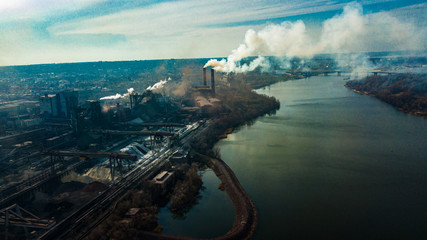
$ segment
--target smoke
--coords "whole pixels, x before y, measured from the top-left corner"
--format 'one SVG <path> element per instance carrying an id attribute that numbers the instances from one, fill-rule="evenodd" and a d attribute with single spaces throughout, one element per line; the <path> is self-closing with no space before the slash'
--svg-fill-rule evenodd
<path id="1" fill-rule="evenodd" d="M 105 96 L 105 97 L 100 98 L 100 100 L 111 100 L 118 99 L 123 97 L 124 96 L 118 93 L 116 93 L 116 95 Z"/>
<path id="2" fill-rule="evenodd" d="M 357 54 L 337 54 L 335 57 L 335 63 L 336 61 L 338 67 L 346 69 L 351 69 L 351 73 L 350 74 L 351 78 L 354 78 L 365 77 L 369 75 L 369 72 L 379 66 L 377 66 L 370 61 L 369 60 L 369 56 L 363 53 L 359 53 Z"/>
<path id="3" fill-rule="evenodd" d="M 114 95 L 106 96 L 99 99 L 101 100 L 115 100 L 117 99 L 129 97 L 129 95 L 133 93 L 134 92 L 134 88 L 129 88 L 128 90 L 127 88 L 127 93 L 123 94 L 124 95 L 117 93 Z M 166 83 L 172 79 L 170 77 L 164 80 L 161 80 L 153 85 L 146 88 L 146 90 L 154 91 L 163 88 Z"/>
<path id="4" fill-rule="evenodd" d="M 154 91 L 155 90 L 163 88 L 166 83 L 171 80 L 170 76 L 168 79 L 162 80 L 161 80 L 153 85 L 146 88 L 146 90 Z"/>
<path id="5" fill-rule="evenodd" d="M 134 90 L 134 88 L 129 88 L 128 90 L 127 88 L 127 93 L 126 93 L 122 95 L 118 93 L 117 93 L 114 95 L 106 96 L 99 99 L 102 100 L 112 100 L 128 97 Z"/>
<path id="6" fill-rule="evenodd" d="M 259 56 L 254 60 L 248 64 L 239 65 L 239 61 L 249 56 L 245 54 L 244 57 L 239 56 L 237 59 L 235 56 L 230 55 L 227 60 L 223 59 L 220 61 L 213 59 L 209 60 L 205 65 L 204 68 L 209 67 L 213 67 L 215 70 L 223 72 L 234 72 L 239 73 L 243 72 L 252 71 L 256 69 L 257 67 L 261 67 L 262 70 L 267 71 L 270 69 L 270 65 L 269 60 L 262 56 Z M 233 53 L 237 52 L 234 49 Z"/>
<path id="7" fill-rule="evenodd" d="M 99 99 L 102 100 L 115 100 L 117 99 L 129 97 L 134 91 L 134 88 L 129 88 L 128 90 L 127 88 L 127 93 L 123 94 L 116 93 L 115 95 L 106 96 Z M 163 88 L 166 83 L 172 79 L 170 77 L 164 80 L 161 80 L 153 85 L 146 88 L 146 90 L 155 91 L 160 89 Z"/>
<path id="8" fill-rule="evenodd" d="M 190 82 L 185 80 L 184 80 L 179 84 L 178 84 L 172 92 L 172 94 L 176 96 L 180 96 L 180 97 L 185 95 L 186 91 L 189 87 L 190 86 Z"/>
<path id="9" fill-rule="evenodd" d="M 102 105 L 102 107 L 101 111 L 104 113 L 106 113 L 110 111 L 110 109 L 114 108 L 116 106 L 114 105 Z"/>
<path id="10" fill-rule="evenodd" d="M 325 53 L 356 53 L 372 51 L 411 50 L 415 50 L 424 49 L 426 30 L 418 29 L 411 23 L 403 22 L 396 18 L 386 13 L 379 13 L 367 15 L 363 15 L 363 10 L 361 5 L 357 3 L 350 3 L 344 7 L 343 13 L 323 22 L 320 36 L 316 37 L 308 31 L 303 21 L 290 22 L 286 21 L 279 24 L 269 24 L 263 29 L 257 32 L 251 29 L 246 32 L 244 42 L 225 59 L 220 60 L 212 59 L 207 62 L 204 67 L 213 67 L 216 71 L 227 72 L 242 72 L 251 71 L 258 67 L 267 71 L 270 67 L 270 62 L 262 56 L 270 56 L 291 58 L 296 57 L 310 59 L 316 54 Z M 250 56 L 259 56 L 248 64 L 241 64 L 240 61 Z M 338 62 L 339 65 L 348 65 L 348 62 Z"/>

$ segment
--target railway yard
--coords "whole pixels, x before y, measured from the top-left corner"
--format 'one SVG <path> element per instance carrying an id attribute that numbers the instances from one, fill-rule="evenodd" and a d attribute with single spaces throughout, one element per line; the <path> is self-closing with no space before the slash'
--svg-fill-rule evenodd
<path id="1" fill-rule="evenodd" d="M 116 202 L 129 190 L 142 181 L 151 179 L 167 165 L 170 165 L 169 159 L 175 152 L 189 150 L 189 138 L 203 127 L 205 121 L 198 121 L 188 124 L 182 124 L 178 127 L 170 128 L 168 132 L 155 130 L 148 131 L 139 131 L 139 134 L 127 135 L 121 140 L 113 142 L 105 151 L 89 152 L 78 151 L 72 148 L 65 150 L 42 150 L 33 156 L 43 159 L 39 164 L 45 168 L 26 180 L 10 183 L 2 188 L 0 204 L 2 208 L 6 208 L 13 204 L 17 203 L 23 210 L 27 209 L 36 215 L 49 216 L 37 210 L 34 203 L 38 201 L 42 192 L 49 192 L 49 188 L 58 187 L 58 182 L 63 185 L 68 177 L 74 175 L 82 175 L 99 172 L 100 176 L 91 179 L 88 174 L 86 179 L 77 177 L 72 182 L 88 182 L 80 185 L 89 185 L 94 182 L 102 182 L 106 188 L 84 197 L 84 202 L 62 210 L 63 214 L 59 219 L 55 219 L 55 224 L 37 227 L 37 224 L 24 225 L 26 234 L 30 228 L 32 238 L 47 239 L 82 239 L 111 213 L 110 205 Z M 10 227 L 15 226 L 11 218 L 7 219 L 4 212 L 3 222 L 9 221 Z M 14 216 L 25 221 L 30 220 L 24 215 Z M 49 197 L 52 202 L 59 197 L 54 194 Z M 166 138 L 159 138 L 157 132 L 169 136 Z M 174 137 L 174 144 L 171 143 L 170 137 Z M 67 202 L 64 197 L 62 202 Z M 81 231 L 83 226 L 86 231 Z M 20 230 L 16 227 L 15 231 Z M 33 229 L 42 229 L 37 231 Z"/>

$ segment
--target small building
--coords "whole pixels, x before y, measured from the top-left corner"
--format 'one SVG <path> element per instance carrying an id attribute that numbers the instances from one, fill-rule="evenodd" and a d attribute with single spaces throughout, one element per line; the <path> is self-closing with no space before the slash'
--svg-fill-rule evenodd
<path id="1" fill-rule="evenodd" d="M 182 150 L 177 150 L 169 159 L 170 162 L 175 163 L 181 163 L 179 164 L 187 163 L 188 156 L 188 152 L 186 152 Z"/>
<path id="2" fill-rule="evenodd" d="M 202 96 L 197 96 L 196 98 L 196 102 L 199 107 L 202 108 L 209 107 L 213 106 L 212 103 L 210 103 L 208 99 Z"/>
<path id="3" fill-rule="evenodd" d="M 133 216 L 137 214 L 140 210 L 140 208 L 131 208 L 126 212 L 125 216 Z"/>
<path id="4" fill-rule="evenodd" d="M 161 185 L 162 188 L 167 188 L 169 184 L 169 183 L 173 182 L 170 180 L 172 180 L 173 172 L 163 171 L 157 175 L 152 179 L 153 183 L 160 185 Z"/>

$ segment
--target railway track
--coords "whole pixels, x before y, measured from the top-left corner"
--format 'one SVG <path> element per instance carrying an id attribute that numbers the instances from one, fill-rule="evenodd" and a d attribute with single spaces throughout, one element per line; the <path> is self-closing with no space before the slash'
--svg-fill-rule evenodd
<path id="1" fill-rule="evenodd" d="M 173 147 L 174 148 L 161 150 L 150 163 L 146 164 L 143 162 L 127 173 L 123 177 L 119 178 L 115 184 L 111 186 L 94 199 L 76 211 L 43 234 L 38 239 L 42 240 L 61 239 L 83 239 L 88 236 L 88 234 L 107 218 L 112 212 L 114 208 L 109 207 L 115 202 L 116 204 L 122 195 L 133 187 L 134 187 L 143 179 L 149 179 L 153 177 L 155 173 L 163 167 L 167 163 L 167 159 L 174 153 L 177 148 Z M 196 124 L 191 127 L 180 139 L 181 144 L 186 144 L 195 131 L 199 129 L 200 124 Z M 94 216 L 98 216 L 98 218 L 94 220 Z"/>
<path id="2" fill-rule="evenodd" d="M 168 157 L 174 151 L 168 150 L 163 155 L 156 159 L 146 166 L 140 165 L 136 167 L 124 176 L 118 180 L 118 182 L 107 189 L 94 199 L 84 206 L 76 211 L 39 237 L 40 240 L 61 239 L 65 239 L 69 238 L 78 239 L 83 239 L 89 232 L 95 228 L 110 215 L 112 210 L 109 207 L 113 202 L 123 196 L 125 192 L 132 188 L 141 180 L 145 177 L 149 178 L 156 170 L 161 168 L 165 164 Z M 92 220 L 93 216 L 99 215 L 99 212 L 102 216 L 93 222 Z"/>
<path id="3" fill-rule="evenodd" d="M 79 161 L 64 165 L 55 165 L 55 170 L 53 173 L 51 168 L 45 169 L 40 173 L 25 180 L 19 183 L 4 188 L 0 188 L 0 207 L 7 207 L 12 204 L 16 202 L 16 199 L 18 199 L 22 196 L 38 189 L 43 185 L 53 179 L 60 177 L 77 168 L 85 162 Z M 110 147 L 104 150 L 109 151 L 112 149 L 127 143 L 133 139 L 131 138 L 127 138 L 114 144 Z M 59 148 L 65 144 L 58 144 L 48 149 L 61 149 Z M 42 154 L 39 150 L 34 153 L 28 156 L 31 157 L 37 156 Z M 46 156 L 45 161 L 49 161 Z"/>
<path id="4" fill-rule="evenodd" d="M 5 207 L 10 205 L 14 203 L 16 199 L 34 190 L 39 188 L 46 183 L 55 178 L 57 178 L 71 171 L 80 166 L 84 162 L 77 162 L 59 169 L 53 174 L 50 169 L 43 172 L 17 185 L 4 190 L 0 195 L 1 196 L 0 203 L 0 207 Z"/>

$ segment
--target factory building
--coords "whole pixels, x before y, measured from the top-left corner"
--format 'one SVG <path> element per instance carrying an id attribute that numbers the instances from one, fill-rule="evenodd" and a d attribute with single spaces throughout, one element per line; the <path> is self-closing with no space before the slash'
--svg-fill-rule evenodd
<path id="1" fill-rule="evenodd" d="M 56 94 L 46 94 L 40 98 L 40 110 L 42 118 L 63 118 L 68 119 L 72 118 L 74 113 L 74 109 L 78 106 L 78 92 L 74 91 L 63 91 Z"/>
<path id="2" fill-rule="evenodd" d="M 201 93 L 204 95 L 210 94 L 213 97 L 215 97 L 215 76 L 214 69 L 211 69 L 211 84 L 210 88 L 207 84 L 207 77 L 206 68 L 203 68 L 203 85 L 199 86 L 195 86 L 192 91 L 196 91 Z"/>
<path id="3" fill-rule="evenodd" d="M 21 100 L 12 101 L 0 103 L 0 135 L 6 130 L 14 130 L 22 128 L 29 128 L 38 125 L 41 121 L 34 115 L 36 114 L 38 118 L 39 102 L 35 101 Z"/>
<path id="4" fill-rule="evenodd" d="M 45 94 L 44 96 L 40 97 L 40 107 L 41 115 L 44 119 L 45 118 L 56 116 L 58 115 L 58 111 L 57 96 L 56 94 Z"/>

